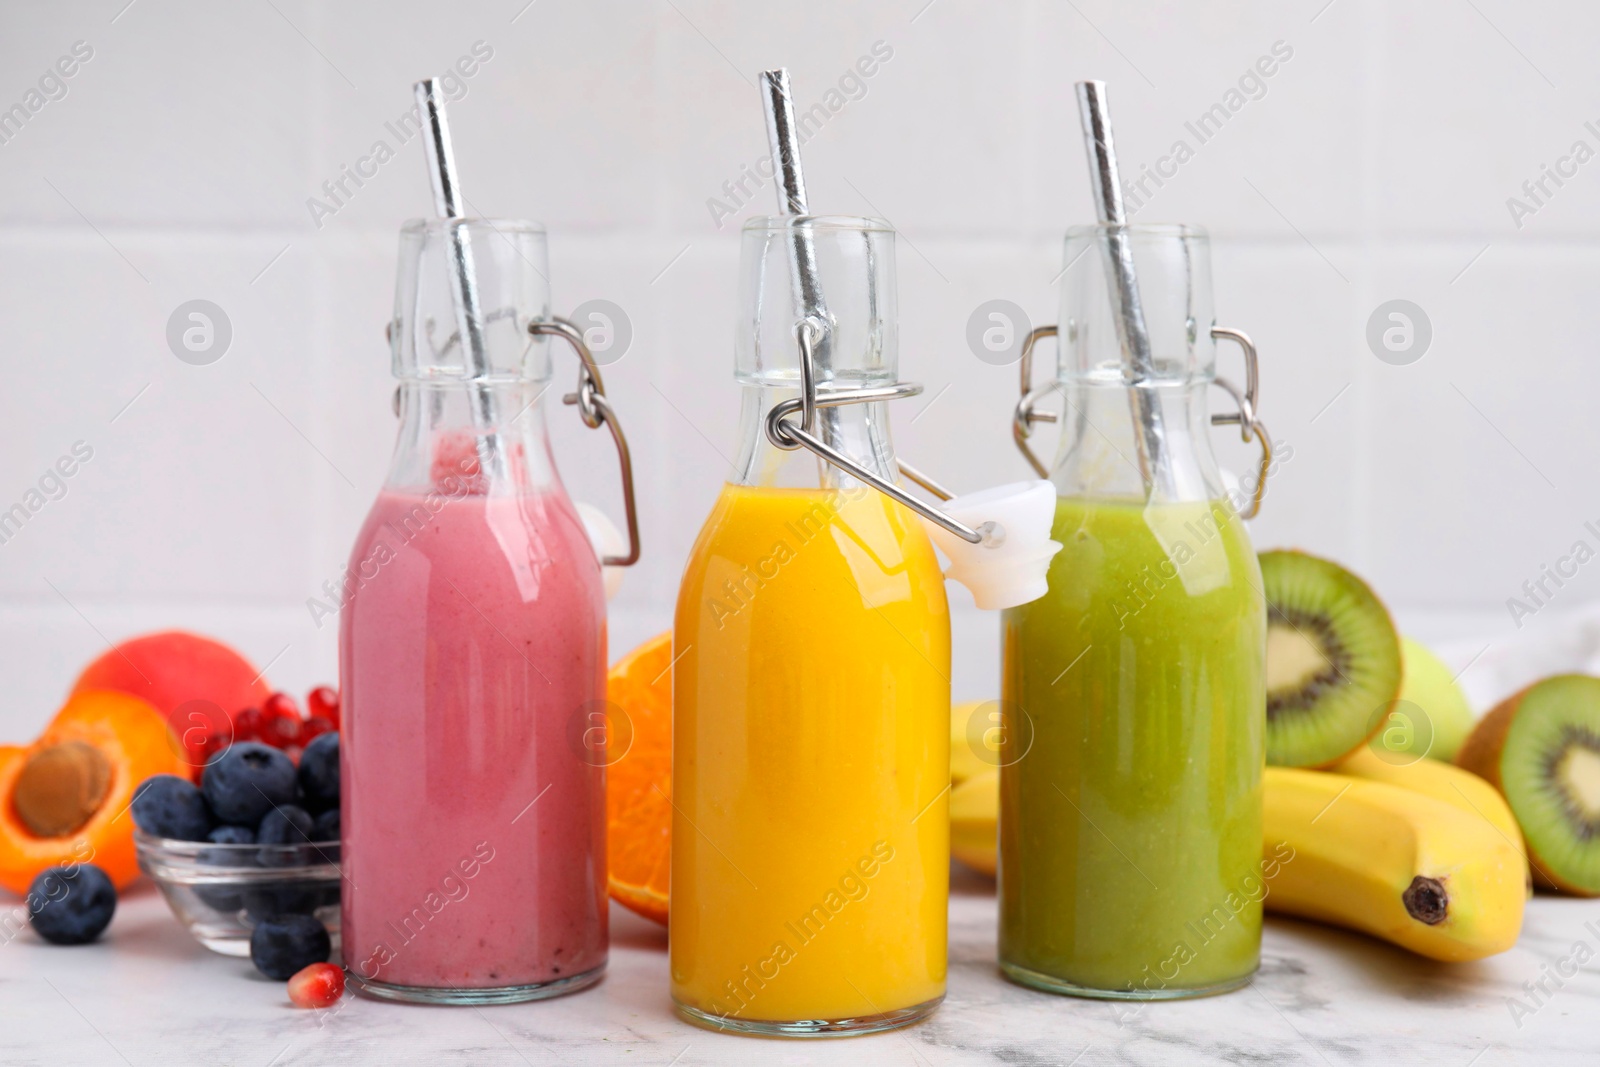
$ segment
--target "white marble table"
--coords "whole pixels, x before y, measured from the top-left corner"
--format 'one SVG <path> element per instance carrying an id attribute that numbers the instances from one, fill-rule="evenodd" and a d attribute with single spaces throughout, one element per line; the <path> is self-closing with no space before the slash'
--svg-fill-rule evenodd
<path id="1" fill-rule="evenodd" d="M 1468 1065 L 1600 1063 L 1600 903 L 1542 896 L 1532 901 L 1518 948 L 1481 964 L 1436 965 L 1355 934 L 1268 917 L 1262 971 L 1252 987 L 1219 998 L 1142 1006 L 1129 1019 L 1125 1008 L 1034 993 L 1001 980 L 994 963 L 995 907 L 991 883 L 967 874 L 955 878 L 949 998 L 929 1021 L 904 1031 L 856 1039 L 809 1041 L 751 1039 L 710 1033 L 680 1022 L 669 1012 L 664 931 L 617 908 L 614 912 L 609 976 L 591 991 L 542 1003 L 478 1009 L 399 1006 L 351 996 L 327 1018 L 289 1006 L 282 985 L 258 977 L 248 962 L 214 955 L 188 939 L 148 884 L 129 891 L 105 940 L 79 949 L 47 946 L 28 931 L 0 946 L 0 1064 L 273 1065 L 344 1063 L 518 1065 L 910 1065 L 1281 1064 Z M 1544 1005 L 1515 1020 L 1506 999 L 1516 995 L 1535 1007 L 1522 985 L 1547 975 Z M 1582 941 L 1596 957 L 1571 978 L 1560 978 L 1558 967 Z"/>

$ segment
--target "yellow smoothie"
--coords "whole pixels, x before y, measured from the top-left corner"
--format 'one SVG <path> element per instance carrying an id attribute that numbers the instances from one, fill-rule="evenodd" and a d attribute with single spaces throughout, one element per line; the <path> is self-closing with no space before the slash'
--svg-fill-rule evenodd
<path id="1" fill-rule="evenodd" d="M 871 1018 L 937 1001 L 945 992 L 948 876 L 949 622 L 942 575 L 929 540 L 915 515 L 872 489 L 788 489 L 727 485 L 698 538 L 680 588 L 674 628 L 673 804 L 670 934 L 672 996 L 688 1011 L 727 1025 Z"/>

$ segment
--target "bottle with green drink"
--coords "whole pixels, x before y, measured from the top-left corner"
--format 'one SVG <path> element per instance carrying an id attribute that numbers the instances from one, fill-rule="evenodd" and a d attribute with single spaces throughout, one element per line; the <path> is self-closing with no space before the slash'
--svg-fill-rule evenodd
<path id="1" fill-rule="evenodd" d="M 1048 594 L 1004 613 L 1002 710 L 1003 714 L 999 857 L 1000 963 L 1008 978 L 1047 991 L 1106 998 L 1159 999 L 1216 993 L 1245 984 L 1258 967 L 1264 885 L 1261 877 L 1266 615 L 1258 563 L 1242 521 L 1258 507 L 1271 444 L 1255 416 L 1254 349 L 1243 333 L 1214 326 L 1208 237 L 1195 226 L 1128 226 L 1102 205 L 1102 224 L 1071 229 L 1066 238 L 1056 380 L 1030 391 L 1026 362 L 1016 435 L 1030 461 L 1056 485 L 1058 501 L 1052 537 L 1064 546 L 1050 566 Z M 1207 436 L 1213 421 L 1234 423 L 1262 445 L 1262 468 L 1229 496 Z M 1064 396 L 1058 456 L 1048 468 L 1027 447 L 1032 424 L 1049 416 L 1034 406 L 1057 389 Z M 1216 339 L 1234 340 L 1245 349 L 1249 383 L 1243 392 L 1216 378 Z M 1235 395 L 1240 414 L 1209 417 L 1206 391 L 1215 383 Z"/>

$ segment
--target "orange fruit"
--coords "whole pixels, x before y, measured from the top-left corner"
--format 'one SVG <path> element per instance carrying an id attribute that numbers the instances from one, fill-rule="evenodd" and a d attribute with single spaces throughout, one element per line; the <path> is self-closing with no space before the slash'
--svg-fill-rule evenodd
<path id="1" fill-rule="evenodd" d="M 610 725 L 607 786 L 609 891 L 612 899 L 644 917 L 665 925 L 668 917 L 669 852 L 672 809 L 670 800 L 672 643 L 670 631 L 650 639 L 626 655 L 609 671 L 607 696 L 613 721 Z"/>

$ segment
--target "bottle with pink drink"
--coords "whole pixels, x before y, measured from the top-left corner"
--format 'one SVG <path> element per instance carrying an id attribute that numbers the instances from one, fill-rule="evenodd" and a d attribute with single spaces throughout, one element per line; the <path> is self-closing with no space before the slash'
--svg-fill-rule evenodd
<path id="1" fill-rule="evenodd" d="M 358 989 L 381 998 L 436 1003 L 488 1004 L 535 999 L 580 989 L 599 980 L 608 958 L 604 751 L 594 747 L 594 716 L 604 705 L 607 655 L 601 561 L 552 463 L 541 400 L 552 376 L 549 334 L 561 335 L 583 356 L 576 402 L 591 427 L 609 422 L 623 453 L 632 557 L 638 554 L 625 447 L 580 333 L 549 313 L 545 233 L 529 222 L 448 218 L 409 222 L 402 230 L 395 320 L 389 326 L 401 426 L 389 474 L 352 550 L 340 638 L 343 715 L 343 957 Z"/>

